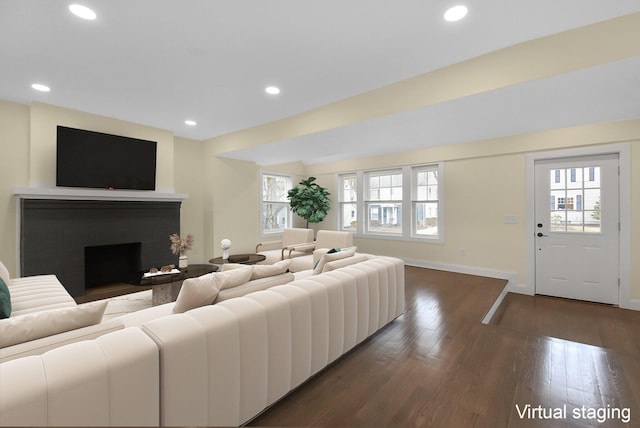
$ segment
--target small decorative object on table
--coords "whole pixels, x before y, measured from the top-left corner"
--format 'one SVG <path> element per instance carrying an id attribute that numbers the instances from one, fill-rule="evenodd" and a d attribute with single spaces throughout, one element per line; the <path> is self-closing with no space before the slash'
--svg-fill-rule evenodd
<path id="1" fill-rule="evenodd" d="M 186 268 L 188 265 L 188 258 L 185 253 L 192 248 L 193 242 L 194 240 L 192 234 L 187 234 L 186 238 L 182 239 L 178 234 L 171 234 L 170 237 L 171 245 L 170 249 L 174 255 L 179 255 L 179 268 Z"/>
<path id="2" fill-rule="evenodd" d="M 151 267 L 149 271 L 143 274 L 143 278 L 155 277 L 159 277 L 164 275 L 173 274 L 178 274 L 181 272 L 177 269 L 175 269 L 175 265 L 172 264 L 163 266 L 159 269 L 155 267 Z"/>
<path id="3" fill-rule="evenodd" d="M 222 251 L 223 249 L 223 254 L 222 256 L 223 260 L 227 260 L 229 257 L 229 250 L 231 247 L 231 241 L 228 239 L 223 239 L 220 244 Z"/>

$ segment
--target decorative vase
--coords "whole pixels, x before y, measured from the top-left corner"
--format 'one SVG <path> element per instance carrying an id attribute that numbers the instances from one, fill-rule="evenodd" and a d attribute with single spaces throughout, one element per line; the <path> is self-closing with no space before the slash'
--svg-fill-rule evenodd
<path id="1" fill-rule="evenodd" d="M 181 268 L 187 268 L 188 266 L 188 256 L 184 255 L 181 255 L 179 258 L 179 263 L 178 267 Z"/>

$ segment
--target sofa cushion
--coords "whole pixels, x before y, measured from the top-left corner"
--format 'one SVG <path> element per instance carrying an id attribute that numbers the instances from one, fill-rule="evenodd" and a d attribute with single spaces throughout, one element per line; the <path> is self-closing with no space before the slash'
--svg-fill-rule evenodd
<path id="1" fill-rule="evenodd" d="M 7 285 L 2 277 L 0 277 L 0 319 L 10 318 L 11 312 L 11 298 L 9 289 Z"/>
<path id="2" fill-rule="evenodd" d="M 291 259 L 287 259 L 275 263 L 271 265 L 253 265 L 253 271 L 251 276 L 251 280 L 254 280 L 273 276 L 282 274 L 287 272 L 291 263 Z"/>
<path id="3" fill-rule="evenodd" d="M 15 316 L 39 312 L 45 310 L 77 306 L 75 301 L 60 282 L 55 275 L 36 275 L 36 276 L 13 278 L 8 285 L 11 291 L 12 311 L 12 316 Z"/>
<path id="4" fill-rule="evenodd" d="M 100 322 L 108 302 L 107 300 L 78 305 L 73 307 L 53 309 L 11 317 L 0 321 L 0 348 L 25 342 L 95 324 Z"/>
<path id="5" fill-rule="evenodd" d="M 11 279 L 8 270 L 5 265 L 1 262 L 0 263 L 0 278 L 4 281 L 7 286 L 10 286 Z"/>
<path id="6" fill-rule="evenodd" d="M 354 256 L 328 262 L 324 266 L 322 273 L 327 272 L 338 269 L 365 261 L 370 258 L 365 254 L 354 254 Z"/>
<path id="7" fill-rule="evenodd" d="M 173 314 L 174 302 L 167 303 L 132 312 L 112 319 L 121 322 L 125 328 L 132 327 L 139 327 L 147 322 Z"/>
<path id="8" fill-rule="evenodd" d="M 355 253 L 357 247 L 353 246 L 348 248 L 342 249 L 335 249 L 338 251 L 330 251 L 324 254 L 320 259 L 314 268 L 313 271 L 314 274 L 318 274 L 322 273 L 326 263 L 345 258 L 352 257 Z"/>
<path id="9" fill-rule="evenodd" d="M 217 296 L 221 286 L 223 278 L 220 273 L 211 273 L 194 278 L 189 278 L 184 280 L 173 309 L 173 313 L 182 313 L 194 308 L 206 305 L 212 304 Z"/>
<path id="10" fill-rule="evenodd" d="M 55 349 L 68 344 L 78 342 L 84 340 L 91 340 L 113 331 L 119 330 L 124 328 L 123 323 L 118 320 L 109 321 L 80 328 L 22 343 L 0 349 L 0 363 L 32 355 L 41 355 L 50 350 Z"/>
<path id="11" fill-rule="evenodd" d="M 215 273 L 221 281 L 219 290 L 222 290 L 239 286 L 248 282 L 251 278 L 253 271 L 252 266 L 244 265 L 238 268 L 229 270 L 224 270 L 220 272 Z"/>
<path id="12" fill-rule="evenodd" d="M 238 269 L 250 267 L 252 270 L 250 280 L 254 280 L 282 274 L 287 272 L 292 262 L 291 258 L 271 264 L 265 265 L 258 265 L 258 264 L 249 266 L 241 264 L 231 263 L 224 264 L 222 268 L 222 272 L 227 272 Z"/>
<path id="13" fill-rule="evenodd" d="M 245 284 L 229 289 L 221 290 L 214 303 L 217 303 L 231 298 L 240 297 L 253 292 L 258 291 L 265 290 L 274 286 L 286 284 L 293 281 L 295 278 L 293 273 L 284 273 L 282 274 L 258 279 L 250 281 Z"/>

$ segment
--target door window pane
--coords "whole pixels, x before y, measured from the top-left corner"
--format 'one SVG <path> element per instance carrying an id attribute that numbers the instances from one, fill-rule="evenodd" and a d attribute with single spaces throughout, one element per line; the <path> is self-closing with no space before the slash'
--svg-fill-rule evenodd
<path id="1" fill-rule="evenodd" d="M 600 167 L 556 169 L 550 171 L 550 217 L 551 231 L 600 233 Z"/>

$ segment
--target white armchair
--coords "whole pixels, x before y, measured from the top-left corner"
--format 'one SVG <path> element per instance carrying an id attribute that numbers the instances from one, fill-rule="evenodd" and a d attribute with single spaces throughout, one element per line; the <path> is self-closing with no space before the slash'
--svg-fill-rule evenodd
<path id="1" fill-rule="evenodd" d="M 272 264 L 286 258 L 291 258 L 308 255 L 312 248 L 307 249 L 308 245 L 313 242 L 314 231 L 312 229 L 298 228 L 285 228 L 281 240 L 273 240 L 261 242 L 256 245 L 256 253 L 266 256 L 266 259 L 259 264 Z M 263 247 L 269 247 L 278 246 L 278 249 L 270 249 L 259 251 Z M 297 246 L 304 245 L 304 248 L 299 250 Z"/>
<path id="2" fill-rule="evenodd" d="M 293 260 L 289 269 L 292 272 L 298 272 L 304 270 L 312 269 L 316 260 L 329 250 L 333 248 L 347 248 L 353 246 L 353 232 L 325 230 L 321 230 L 317 232 L 315 242 L 304 245 L 295 246 L 297 251 L 304 251 L 308 253 Z"/>

